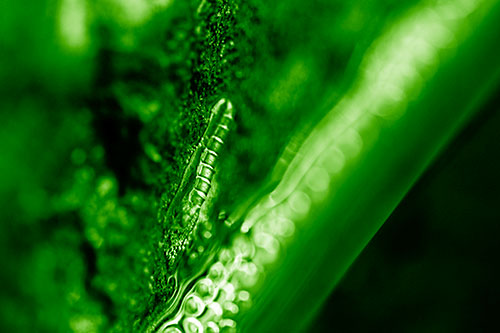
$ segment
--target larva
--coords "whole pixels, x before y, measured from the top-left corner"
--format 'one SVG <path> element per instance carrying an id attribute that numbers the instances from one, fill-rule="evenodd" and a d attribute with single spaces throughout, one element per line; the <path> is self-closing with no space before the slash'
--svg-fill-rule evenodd
<path id="1" fill-rule="evenodd" d="M 193 205 L 201 207 L 205 201 L 209 193 L 211 187 L 211 183 L 215 173 L 215 166 L 221 149 L 230 130 L 230 127 L 233 121 L 233 107 L 230 101 L 226 101 L 223 97 L 214 107 L 212 110 L 212 115 L 207 132 L 212 133 L 208 138 L 206 145 L 201 142 L 202 151 L 196 172 L 196 177 L 193 189 L 191 191 L 190 196 L 190 201 Z M 214 120 L 218 120 L 214 127 L 211 126 Z M 223 115 L 220 115 L 220 109 L 224 107 Z M 205 134 L 203 138 L 207 138 Z"/>
<path id="2" fill-rule="evenodd" d="M 167 311 L 160 317 L 159 322 L 177 310 L 180 300 L 179 295 L 186 281 L 177 281 L 185 274 L 178 274 L 177 263 L 181 255 L 192 240 L 190 236 L 201 218 L 205 218 L 206 206 L 214 195 L 212 188 L 218 160 L 220 154 L 234 121 L 234 110 L 231 102 L 222 97 L 212 108 L 209 123 L 197 147 L 190 158 L 177 191 L 165 215 L 165 224 L 164 238 L 169 247 L 165 249 L 164 255 L 167 261 L 167 276 L 172 276 L 174 269 L 177 288 L 173 292 L 178 295 L 168 307 Z"/>

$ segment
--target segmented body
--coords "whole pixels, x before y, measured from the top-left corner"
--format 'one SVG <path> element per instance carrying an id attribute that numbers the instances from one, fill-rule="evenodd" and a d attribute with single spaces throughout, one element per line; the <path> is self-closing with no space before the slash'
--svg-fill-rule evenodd
<path id="1" fill-rule="evenodd" d="M 178 190 L 166 214 L 166 240 L 169 247 L 166 252 L 167 262 L 170 269 L 174 269 L 180 253 L 185 250 L 189 242 L 189 236 L 196 226 L 205 203 L 213 197 L 212 182 L 216 171 L 218 158 L 233 121 L 233 105 L 223 97 L 215 105 L 211 111 L 211 117 L 207 128 L 191 158 L 186 168 Z"/>
<path id="2" fill-rule="evenodd" d="M 229 132 L 231 124 L 233 121 L 233 107 L 230 101 L 226 101 L 223 97 L 213 108 L 211 122 L 215 119 L 216 120 L 222 106 L 226 106 L 216 125 L 213 133 L 208 139 L 207 145 L 202 148 L 201 158 L 196 171 L 196 177 L 194 185 L 189 196 L 191 204 L 195 207 L 201 207 L 207 198 L 212 185 L 211 183 L 215 173 L 216 164 L 220 151 Z"/>
<path id="3" fill-rule="evenodd" d="M 160 319 L 166 317 L 176 310 L 183 291 L 188 283 L 184 278 L 194 273 L 179 274 L 178 263 L 186 250 L 192 242 L 196 242 L 193 238 L 193 233 L 200 221 L 208 220 L 206 215 L 211 201 L 215 194 L 213 182 L 216 174 L 218 159 L 234 121 L 234 110 L 231 102 L 222 97 L 212 108 L 209 123 L 197 147 L 191 156 L 183 174 L 179 187 L 165 215 L 165 230 L 164 239 L 168 245 L 164 253 L 167 263 L 166 276 L 175 276 L 176 284 L 174 295 L 170 297 L 172 301 L 167 310 Z M 200 269 L 195 267 L 192 269 Z"/>

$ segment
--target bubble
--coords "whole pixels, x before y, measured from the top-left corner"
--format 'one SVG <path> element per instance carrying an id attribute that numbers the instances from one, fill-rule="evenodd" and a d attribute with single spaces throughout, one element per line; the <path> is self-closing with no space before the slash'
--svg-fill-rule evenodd
<path id="1" fill-rule="evenodd" d="M 326 150 L 320 158 L 320 163 L 330 175 L 338 174 L 343 168 L 345 164 L 345 157 L 341 150 L 336 146 L 332 145 L 329 149 Z"/>
<path id="2" fill-rule="evenodd" d="M 211 298 L 215 296 L 215 287 L 212 280 L 208 278 L 205 278 L 197 282 L 197 284 L 195 288 L 195 290 L 202 299 L 207 299 Z"/>
<path id="3" fill-rule="evenodd" d="M 289 200 L 288 198 L 288 203 L 292 211 L 300 218 L 305 216 L 309 211 L 311 207 L 311 200 L 309 196 L 305 193 L 301 191 L 296 191 L 291 194 Z"/>
<path id="4" fill-rule="evenodd" d="M 385 82 L 380 82 L 377 87 L 377 91 L 373 94 L 378 96 L 377 104 L 372 105 L 372 114 L 385 119 L 393 119 L 398 118 L 406 111 L 406 94 L 402 87 L 400 86 L 395 78 L 393 80 Z M 349 154 L 355 156 L 360 151 Z M 405 83 L 401 81 L 401 86 Z"/>
<path id="5" fill-rule="evenodd" d="M 228 319 L 224 319 L 220 321 L 221 333 L 236 333 L 236 323 L 234 320 Z"/>
<path id="6" fill-rule="evenodd" d="M 254 242 L 256 246 L 264 250 L 264 254 L 263 251 L 256 255 L 256 259 L 262 260 L 264 262 L 270 262 L 275 260 L 279 252 L 280 246 L 278 241 L 274 237 L 267 233 L 261 232 L 257 233 L 252 234 Z"/>
<path id="7" fill-rule="evenodd" d="M 323 192 L 327 191 L 330 183 L 330 178 L 327 171 L 323 167 L 313 166 L 307 173 L 305 177 L 305 181 L 307 186 L 313 191 L 318 192 Z"/>
<path id="8" fill-rule="evenodd" d="M 223 264 L 227 264 L 232 261 L 233 261 L 235 257 L 235 253 L 231 250 L 226 248 L 224 249 L 222 249 L 219 254 L 219 259 Z"/>
<path id="9" fill-rule="evenodd" d="M 224 265 L 219 261 L 219 262 L 214 263 L 210 268 L 208 275 L 208 276 L 211 280 L 216 282 L 221 280 L 224 277 L 225 269 Z"/>
<path id="10" fill-rule="evenodd" d="M 218 320 L 222 317 L 223 313 L 223 310 L 221 306 L 218 302 L 212 302 L 207 306 L 208 310 L 207 313 L 207 317 L 208 317 L 214 320 Z"/>
<path id="11" fill-rule="evenodd" d="M 225 302 L 223 306 L 224 314 L 225 317 L 234 317 L 238 314 L 239 310 L 239 307 L 235 304 L 232 302 Z"/>
<path id="12" fill-rule="evenodd" d="M 235 297 L 235 288 L 233 284 L 231 283 L 226 283 L 221 289 L 218 299 L 218 300 L 225 301 L 230 301 L 230 302 L 234 301 Z"/>
<path id="13" fill-rule="evenodd" d="M 245 290 L 241 290 L 238 294 L 238 301 L 242 302 L 246 302 L 250 301 L 250 294 L 249 292 Z"/>
<path id="14" fill-rule="evenodd" d="M 220 331 L 219 326 L 217 326 L 217 324 L 211 321 L 207 323 L 206 332 L 209 333 L 219 333 Z"/>
<path id="15" fill-rule="evenodd" d="M 280 217 L 276 219 L 276 234 L 280 236 L 285 237 L 287 238 L 292 236 L 294 234 L 295 230 L 295 225 L 293 221 L 284 217 Z"/>
<path id="16" fill-rule="evenodd" d="M 255 253 L 255 249 L 254 245 L 250 240 L 247 235 L 239 234 L 233 239 L 233 246 L 235 253 L 240 255 L 244 258 L 248 258 L 252 257 Z"/>
<path id="17" fill-rule="evenodd" d="M 251 262 L 243 261 L 238 268 L 234 274 L 234 278 L 236 281 L 236 283 L 245 288 L 250 288 L 254 286 L 257 282 L 259 278 L 259 271 L 256 265 Z"/>
<path id="18" fill-rule="evenodd" d="M 295 230 L 295 226 L 294 222 L 285 216 L 274 211 L 270 214 L 267 215 L 265 219 L 261 221 L 256 225 L 254 229 L 254 233 L 267 233 L 275 237 L 287 238 L 293 235 Z"/>
<path id="19" fill-rule="evenodd" d="M 261 232 L 273 234 L 273 223 L 277 213 L 276 210 L 273 210 L 264 214 L 263 214 L 255 224 L 252 229 L 253 234 L 257 232 Z"/>
<path id="20" fill-rule="evenodd" d="M 185 302 L 185 309 L 186 313 L 195 317 L 196 317 L 200 316 L 203 312 L 205 308 L 205 304 L 201 298 L 195 295 L 189 295 Z"/>
<path id="21" fill-rule="evenodd" d="M 186 332 L 187 333 L 199 333 L 203 332 L 203 326 L 197 319 L 189 317 L 183 320 L 183 327 Z"/>

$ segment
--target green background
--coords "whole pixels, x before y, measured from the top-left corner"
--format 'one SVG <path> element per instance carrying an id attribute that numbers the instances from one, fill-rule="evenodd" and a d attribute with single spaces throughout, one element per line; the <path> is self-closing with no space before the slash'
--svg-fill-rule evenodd
<path id="1" fill-rule="evenodd" d="M 229 94 L 237 109 L 237 128 L 221 164 L 221 187 L 225 189 L 216 204 L 229 210 L 259 190 L 281 150 L 296 130 L 310 127 L 339 98 L 356 75 L 356 67 L 367 46 L 389 24 L 416 1 L 289 1 L 284 3 L 261 1 L 207 1 L 201 12 L 196 14 L 200 1 L 174 1 L 164 9 L 152 9 L 143 21 L 135 19 L 137 1 L 124 2 L 123 9 L 110 0 L 97 3 L 65 0 L 21 4 L 15 1 L 4 1 L 0 16 L 0 253 L 1 257 L 0 332 L 131 331 L 170 296 L 167 273 L 158 268 L 163 263 L 156 252 L 165 226 L 161 224 L 161 213 L 173 195 L 187 157 L 207 123 L 210 106 L 222 95 Z M 498 229 L 500 120 L 495 96 L 429 169 L 355 263 L 331 297 L 314 326 L 318 331 L 466 331 L 484 329 L 495 323 L 491 315 L 498 311 Z M 88 45 L 68 49 L 68 39 L 61 38 L 59 28 L 77 20 L 81 8 L 60 13 L 61 3 L 86 3 Z"/>
<path id="2" fill-rule="evenodd" d="M 500 252 L 500 213 L 498 209 L 500 180 L 500 159 L 498 155 L 500 148 L 500 124 L 499 99 L 495 95 L 482 109 L 479 113 L 434 162 L 403 200 L 355 262 L 330 297 L 314 325 L 314 330 L 346 332 L 491 332 L 498 329 L 497 315 L 500 308 L 500 298 L 498 256 Z"/>

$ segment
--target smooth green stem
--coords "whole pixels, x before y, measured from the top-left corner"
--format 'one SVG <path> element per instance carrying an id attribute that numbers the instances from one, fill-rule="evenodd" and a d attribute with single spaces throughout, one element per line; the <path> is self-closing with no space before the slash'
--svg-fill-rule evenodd
<path id="1" fill-rule="evenodd" d="M 290 164 L 290 171 L 284 176 L 289 179 L 278 193 L 294 192 L 300 186 L 298 177 L 307 176 L 316 158 L 321 158 L 332 145 L 337 145 L 346 157 L 346 164 L 334 182 L 327 198 L 314 205 L 305 222 L 298 226 L 294 240 L 287 245 L 281 262 L 267 271 L 265 281 L 252 295 L 254 300 L 252 307 L 241 318 L 241 326 L 245 332 L 289 332 L 303 329 L 310 321 L 348 268 L 429 164 L 472 115 L 497 86 L 499 75 L 500 5 L 494 1 L 461 1 L 472 9 L 464 19 L 453 19 L 445 32 L 436 38 L 442 38 L 443 45 L 434 55 L 417 48 L 398 52 L 423 52 L 417 56 L 417 71 L 421 80 L 411 79 L 411 87 L 400 87 L 389 79 L 388 85 L 382 81 L 383 72 L 395 63 L 391 57 L 400 54 L 391 48 L 401 47 L 397 39 L 405 37 L 407 26 L 418 23 L 419 15 L 428 13 L 430 7 L 421 7 L 399 22 L 375 43 L 372 54 L 368 53 L 363 64 L 367 74 L 360 73 L 360 78 L 344 101 L 339 103 L 304 143 L 302 155 Z M 382 85 L 373 87 L 369 94 L 366 84 Z M 397 67 L 393 77 L 398 75 L 401 68 Z M 372 71 L 375 79 L 370 81 Z"/>

